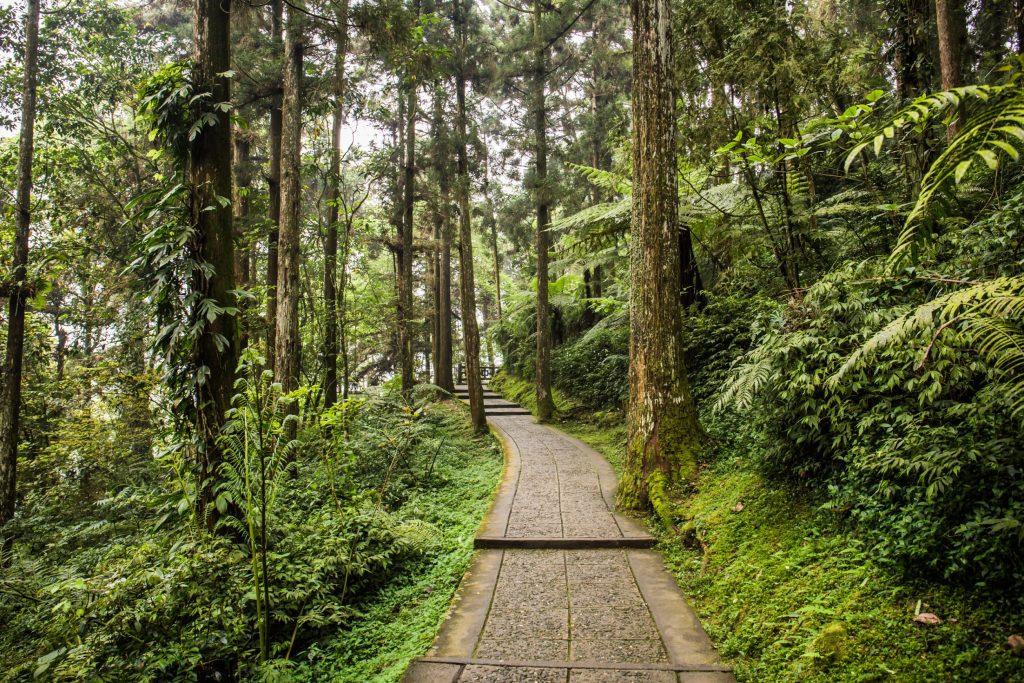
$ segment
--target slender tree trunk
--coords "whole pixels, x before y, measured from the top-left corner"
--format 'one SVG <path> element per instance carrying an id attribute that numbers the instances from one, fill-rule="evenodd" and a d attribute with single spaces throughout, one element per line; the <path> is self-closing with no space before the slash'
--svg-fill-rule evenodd
<path id="1" fill-rule="evenodd" d="M 437 90 L 434 97 L 435 153 L 434 161 L 438 178 L 439 196 L 437 215 L 439 222 L 439 240 L 437 272 L 438 281 L 435 294 L 437 301 L 438 350 L 435 359 L 435 384 L 446 391 L 454 392 L 452 348 L 451 249 L 450 181 L 449 162 L 450 145 L 444 125 L 443 114 L 443 93 Z"/>
<path id="2" fill-rule="evenodd" d="M 347 298 L 348 264 L 350 249 L 353 217 L 346 215 L 344 236 L 342 246 L 342 252 L 338 298 L 338 318 L 339 340 L 342 368 L 342 399 L 348 399 L 350 389 L 350 374 L 347 324 Z"/>
<path id="3" fill-rule="evenodd" d="M 490 193 L 489 172 L 489 154 L 485 153 L 484 160 L 485 164 L 483 189 L 488 213 L 488 221 L 490 229 L 496 296 L 497 320 L 502 320 L 501 263 L 498 244 L 497 221 L 494 203 Z"/>
<path id="4" fill-rule="evenodd" d="M 301 235 L 301 105 L 304 49 L 302 12 L 294 6 L 289 6 L 285 44 L 285 59 L 283 89 L 281 163 L 281 220 L 280 224 L 275 353 L 275 377 L 286 393 L 297 390 L 299 375 L 299 327 L 300 267 L 299 252 Z M 293 404 L 291 411 L 297 413 L 297 405 Z"/>
<path id="5" fill-rule="evenodd" d="M 36 113 L 38 37 L 40 9 L 38 0 L 26 0 L 26 32 L 21 121 L 17 170 L 15 233 L 12 248 L 13 256 L 12 279 L 8 301 L 8 326 L 3 370 L 2 405 L 0 409 L 0 535 L 5 525 L 15 516 L 16 482 L 24 349 L 26 308 L 29 297 L 28 277 L 29 237 L 31 225 L 31 200 L 34 140 L 34 126 Z M 3 534 L 0 538 L 0 566 L 5 566 L 12 539 Z"/>
<path id="6" fill-rule="evenodd" d="M 227 112 L 216 110 L 216 124 L 203 128 L 192 142 L 189 168 L 192 197 L 192 221 L 197 230 L 197 258 L 211 267 L 211 274 L 200 273 L 195 276 L 193 287 L 203 299 L 211 300 L 221 307 L 234 307 L 235 271 L 234 264 L 232 206 L 221 201 L 231 196 L 232 186 L 230 118 Z M 217 509 L 211 504 L 215 491 L 214 481 L 223 458 L 218 439 L 233 393 L 238 350 L 238 330 L 236 316 L 223 314 L 208 322 L 198 342 L 197 365 L 206 369 L 206 380 L 198 386 L 199 430 L 203 443 L 200 454 L 199 472 L 202 485 L 199 507 L 210 528 L 216 523 Z M 194 7 L 194 41 L 197 88 L 214 93 L 210 104 L 230 101 L 230 79 L 222 75 L 230 69 L 230 2 L 223 0 L 196 0 Z"/>
<path id="7" fill-rule="evenodd" d="M 671 524 L 670 504 L 666 498 L 666 486 L 692 475 L 696 467 L 701 434 L 685 371 L 681 333 L 682 312 L 679 301 L 679 252 L 672 32 L 671 0 L 631 0 L 633 27 L 633 60 L 634 176 L 630 260 L 630 397 L 627 414 L 627 447 L 618 501 L 626 509 L 647 509 L 653 507 L 666 524 Z"/>
<path id="8" fill-rule="evenodd" d="M 332 142 L 328 183 L 328 225 L 325 246 L 325 269 L 323 286 L 325 314 L 324 354 L 325 370 L 325 407 L 329 408 L 337 402 L 338 388 L 337 370 L 339 351 L 338 323 L 337 264 L 338 230 L 340 207 L 341 138 L 344 117 L 345 65 L 348 46 L 348 0 L 342 0 L 336 11 L 338 34 L 336 40 L 334 83 L 334 104 L 332 126 Z"/>
<path id="9" fill-rule="evenodd" d="M 459 255 L 461 304 L 464 350 L 470 408 L 473 427 L 479 433 L 486 432 L 487 426 L 484 408 L 480 364 L 480 345 L 476 306 L 470 204 L 470 183 L 467 148 L 466 78 L 465 74 L 467 44 L 468 0 L 456 0 L 456 10 L 458 17 L 456 23 L 459 38 L 460 58 L 456 76 L 457 128 L 457 156 L 458 174 L 457 189 L 459 209 L 460 237 Z"/>
<path id="10" fill-rule="evenodd" d="M 233 197 L 236 255 L 236 270 L 235 277 L 237 285 L 244 289 L 251 285 L 251 257 L 248 230 L 250 203 L 248 194 L 251 184 L 251 171 L 250 144 L 242 131 L 236 128 L 233 132 L 233 147 L 235 178 Z M 248 305 L 240 300 L 239 326 L 240 330 L 240 348 L 245 349 L 248 345 L 250 336 L 245 313 Z"/>
<path id="11" fill-rule="evenodd" d="M 400 255 L 399 287 L 400 303 L 399 337 L 402 392 L 410 393 L 415 383 L 413 337 L 411 326 L 414 315 L 413 308 L 413 247 L 415 184 L 415 148 L 416 136 L 415 125 L 417 113 L 417 92 L 414 74 L 407 73 L 405 150 L 403 166 L 404 177 L 403 186 L 403 212 Z"/>
<path id="12" fill-rule="evenodd" d="M 281 213 L 281 160 L 283 83 L 279 81 L 272 99 L 269 120 L 268 140 L 270 164 L 268 183 L 269 197 L 268 201 L 270 225 L 267 244 L 266 299 L 266 315 L 265 319 L 267 364 L 272 373 L 275 369 L 277 310 L 278 256 L 278 248 Z M 271 33 L 272 47 L 277 54 L 283 54 L 283 0 L 271 0 L 272 16 L 272 28 Z"/>
<path id="13" fill-rule="evenodd" d="M 547 230 L 549 223 L 549 197 L 547 182 L 546 98 L 546 48 L 542 29 L 543 11 L 541 0 L 533 0 L 535 50 L 533 70 L 533 94 L 535 149 L 535 194 L 537 222 L 536 229 L 537 286 L 536 319 L 537 328 L 536 343 L 536 389 L 537 417 L 541 422 L 550 420 L 554 412 L 554 405 L 551 390 L 551 319 L 548 292 L 548 260 L 549 240 Z"/>

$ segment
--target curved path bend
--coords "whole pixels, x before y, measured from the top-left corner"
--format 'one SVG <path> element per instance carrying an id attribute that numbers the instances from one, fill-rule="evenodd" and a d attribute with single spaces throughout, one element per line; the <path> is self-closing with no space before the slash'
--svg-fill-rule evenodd
<path id="1" fill-rule="evenodd" d="M 637 522 L 614 511 L 615 472 L 595 450 L 552 427 L 537 424 L 527 411 L 485 390 L 485 401 L 489 424 L 503 443 L 506 460 L 504 474 L 494 503 L 476 539 L 477 555 L 461 584 L 448 617 L 428 655 L 412 662 L 402 683 L 726 683 L 736 680 L 725 666 L 653 546 L 655 541 Z"/>

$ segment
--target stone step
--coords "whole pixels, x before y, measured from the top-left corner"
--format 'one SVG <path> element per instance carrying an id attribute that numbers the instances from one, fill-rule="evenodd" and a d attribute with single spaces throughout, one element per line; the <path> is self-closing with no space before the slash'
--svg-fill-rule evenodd
<path id="1" fill-rule="evenodd" d="M 564 662 L 560 661 L 443 657 L 427 657 L 414 658 L 401 683 L 456 683 L 485 680 L 490 682 L 549 681 L 579 680 L 596 681 L 643 681 L 654 682 L 675 681 L 709 683 L 736 683 L 730 667 L 683 663 L 648 664 L 625 662 L 588 661 Z"/>
<path id="2" fill-rule="evenodd" d="M 656 544 L 656 540 L 653 536 L 617 537 L 518 537 L 496 536 L 477 536 L 474 540 L 474 547 L 478 549 L 581 550 L 612 549 L 650 549 Z"/>

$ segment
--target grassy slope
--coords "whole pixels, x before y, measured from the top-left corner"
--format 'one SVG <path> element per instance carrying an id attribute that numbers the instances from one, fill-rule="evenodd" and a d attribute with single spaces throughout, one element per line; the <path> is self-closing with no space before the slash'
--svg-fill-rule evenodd
<path id="1" fill-rule="evenodd" d="M 678 499 L 681 519 L 687 520 L 680 534 L 656 530 L 667 563 L 712 638 L 742 681 L 1024 681 L 1024 659 L 1013 657 L 1006 645 L 1007 637 L 1024 629 L 1024 618 L 1014 606 L 929 583 L 904 580 L 872 564 L 870 550 L 823 518 L 815 503 L 763 478 L 744 457 L 721 454 L 714 465 L 702 470 L 696 490 Z M 626 436 L 621 417 L 607 415 L 585 420 L 565 419 L 559 426 L 599 450 L 618 469 Z M 926 627 L 912 621 L 917 610 L 938 614 L 946 623 Z M 502 390 L 512 397 L 526 390 L 513 379 Z M 829 644 L 828 630 L 842 634 Z M 743 510 L 733 511 L 739 501 Z"/>
<path id="2" fill-rule="evenodd" d="M 310 680 L 361 683 L 385 683 L 399 680 L 410 660 L 425 653 L 446 615 L 454 593 L 472 558 L 475 533 L 490 504 L 502 465 L 501 450 L 491 436 L 474 439 L 469 433 L 468 429 L 451 436 L 435 463 L 434 472 L 439 483 L 407 502 L 401 511 L 408 516 L 422 519 L 438 527 L 441 533 L 434 546 L 419 560 L 406 566 L 380 591 L 355 606 L 358 613 L 348 632 L 323 645 L 322 651 L 311 657 L 313 664 L 306 670 Z"/>

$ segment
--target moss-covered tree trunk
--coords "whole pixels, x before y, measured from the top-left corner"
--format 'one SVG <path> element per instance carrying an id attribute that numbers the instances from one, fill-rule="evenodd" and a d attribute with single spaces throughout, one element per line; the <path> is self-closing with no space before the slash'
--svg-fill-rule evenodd
<path id="1" fill-rule="evenodd" d="M 215 124 L 203 127 L 191 143 L 189 173 L 191 192 L 192 221 L 196 231 L 196 257 L 210 268 L 196 275 L 191 287 L 204 299 L 211 300 L 221 307 L 235 307 L 233 210 L 229 200 L 232 190 L 232 150 L 230 120 L 227 112 L 218 109 L 211 112 L 216 118 Z M 216 520 L 216 507 L 211 504 L 215 490 L 214 481 L 223 458 L 217 439 L 230 406 L 233 393 L 238 351 L 237 321 L 234 315 L 222 314 L 208 321 L 198 342 L 196 363 L 205 375 L 205 381 L 198 385 L 199 431 L 202 441 L 199 457 L 199 476 L 202 486 L 198 503 L 201 515 L 212 529 Z M 230 80 L 222 74 L 230 70 L 230 3 L 222 0 L 196 0 L 194 7 L 194 49 L 196 87 L 201 92 L 212 92 L 211 104 L 230 102 Z"/>
<path id="2" fill-rule="evenodd" d="M 627 412 L 628 441 L 618 502 L 624 509 L 654 509 L 667 524 L 671 517 L 665 495 L 666 486 L 692 475 L 700 448 L 700 430 L 684 367 L 681 330 L 680 281 L 674 98 L 670 0 L 631 0 L 634 33 L 633 62 L 634 173 L 630 268 L 630 396 Z"/>
<path id="3" fill-rule="evenodd" d="M 550 222 L 547 180 L 546 61 L 547 47 L 542 30 L 543 14 L 543 5 L 540 0 L 534 0 L 533 7 L 534 31 L 533 97 L 535 148 L 535 196 L 537 221 L 535 246 L 536 250 L 537 299 L 536 304 L 536 357 L 535 361 L 537 416 L 540 421 L 549 420 L 555 411 L 551 390 L 551 321 L 548 291 L 548 260 L 549 240 L 547 230 Z"/>

